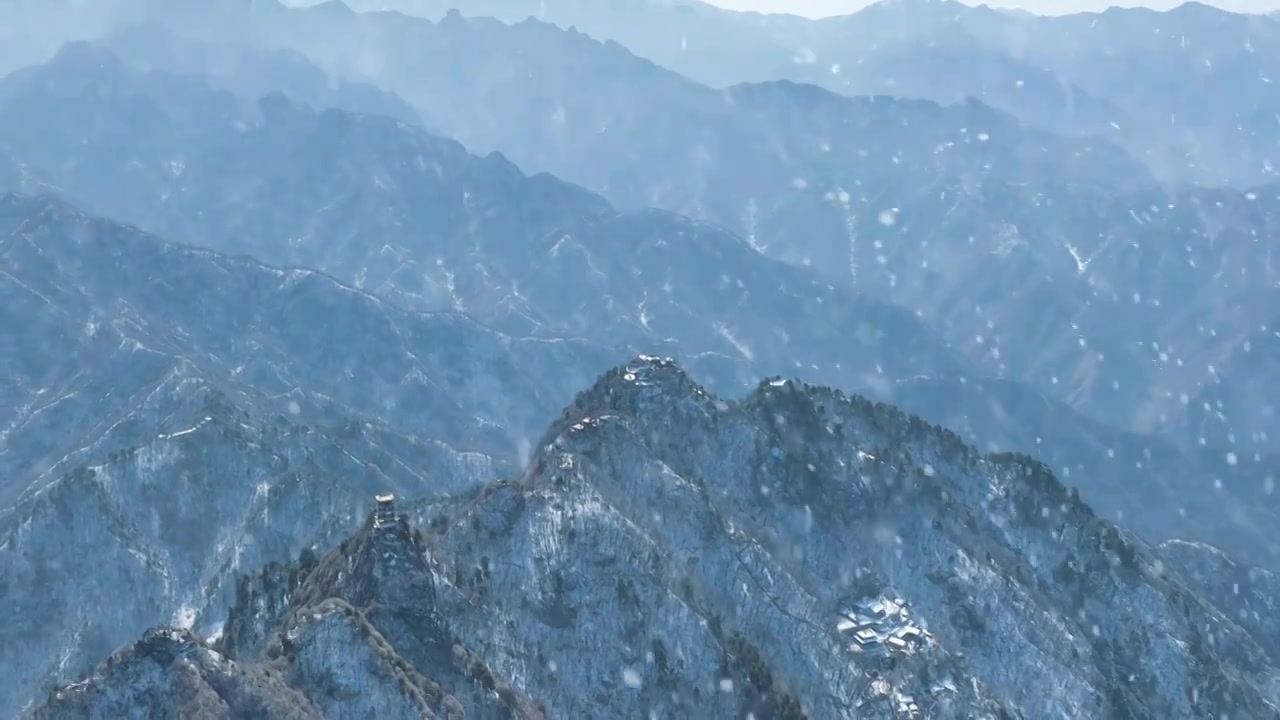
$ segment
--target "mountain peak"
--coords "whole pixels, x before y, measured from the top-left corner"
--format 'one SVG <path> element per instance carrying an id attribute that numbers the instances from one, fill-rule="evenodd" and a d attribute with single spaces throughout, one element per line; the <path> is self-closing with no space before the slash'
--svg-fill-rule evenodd
<path id="1" fill-rule="evenodd" d="M 604 415 L 618 414 L 630 417 L 638 417 L 644 414 L 658 414 L 673 403 L 682 403 L 692 400 L 699 409 L 689 408 L 693 412 L 704 410 L 712 398 L 683 368 L 670 357 L 659 357 L 642 354 L 605 372 L 588 388 L 580 392 L 573 401 L 550 426 L 544 435 L 540 446 L 547 447 L 559 440 L 563 434 L 583 430 Z"/>
<path id="2" fill-rule="evenodd" d="M 394 494 L 379 494 L 375 499 L 375 506 L 359 531 L 321 561 L 303 589 L 301 603 L 318 602 L 332 597 L 341 598 L 355 607 L 412 608 L 421 613 L 423 622 L 433 623 L 436 591 L 420 535 L 411 528 L 406 517 L 397 510 Z"/>
<path id="3" fill-rule="evenodd" d="M 948 9 L 965 10 L 971 7 L 955 0 L 880 0 L 870 6 L 903 9 L 946 8 Z"/>
<path id="4" fill-rule="evenodd" d="M 1244 669 L 1264 667 L 1255 644 L 1210 607 L 1187 595 L 1118 529 L 1069 499 L 1047 468 L 1018 456 L 980 456 L 888 406 L 798 382 L 771 377 L 741 402 L 717 401 L 670 359 L 642 355 L 603 374 L 546 434 L 583 439 L 546 445 L 520 481 L 487 486 L 448 512 L 426 541 L 386 492 L 357 531 L 317 563 L 301 557 L 294 570 L 265 570 L 285 593 L 237 592 L 237 638 L 273 637 L 266 656 L 286 667 L 290 688 L 327 711 L 347 696 L 332 690 L 334 673 L 354 653 L 373 670 L 343 671 L 341 684 L 360 688 L 390 674 L 400 690 L 368 697 L 446 708 L 505 708 L 527 719 L 581 710 L 594 716 L 631 716 L 646 708 L 681 717 L 703 707 L 708 717 L 730 717 L 743 708 L 762 717 L 787 712 L 834 718 L 857 706 L 866 718 L 902 717 L 893 708 L 953 703 L 958 716 L 1045 715 L 1065 703 L 1073 716 L 1185 716 L 1197 694 L 1206 707 L 1263 708 L 1266 701 Z M 147 657 L 208 653 L 189 638 L 152 634 Z M 1034 657 L 1016 677 L 1003 670 L 1011 657 Z M 1147 655 L 1159 658 L 1159 672 L 1148 671 Z"/>
<path id="5" fill-rule="evenodd" d="M 304 695 L 290 688 L 280 674 L 262 666 L 246 666 L 228 661 L 208 647 L 200 638 L 188 630 L 172 628 L 152 628 L 138 641 L 113 654 L 90 675 L 82 680 L 54 689 L 45 704 L 34 712 L 33 717 L 42 720 L 99 716 L 120 716 L 142 707 L 149 716 L 180 717 L 202 717 L 225 716 L 228 697 L 241 710 L 255 709 L 260 716 L 307 720 L 323 717 Z"/>
<path id="6" fill-rule="evenodd" d="M 949 15 L 958 19 L 963 13 L 971 12 L 975 9 L 970 6 L 955 0 L 879 0 L 853 13 L 850 17 L 855 17 L 860 15 L 869 16 L 888 16 L 895 17 L 909 12 L 913 13 L 911 20 L 919 20 L 918 13 L 927 13 L 926 19 L 937 20 Z"/>
<path id="7" fill-rule="evenodd" d="M 343 16 L 354 15 L 355 11 L 351 7 L 341 0 L 325 0 L 324 2 L 316 3 L 310 7 L 317 12 L 324 12 Z"/>
<path id="8" fill-rule="evenodd" d="M 1213 19 L 1220 22 L 1234 18 L 1237 14 L 1212 5 L 1194 0 L 1188 0 L 1166 11 L 1171 15 L 1191 16 L 1201 19 Z"/>
<path id="9" fill-rule="evenodd" d="M 95 65 L 113 65 L 121 62 L 116 54 L 92 41 L 71 41 L 60 46 L 51 60 L 52 66 L 67 65 L 80 69 L 84 66 L 80 63 Z"/>
<path id="10" fill-rule="evenodd" d="M 127 64 L 115 53 L 92 41 L 73 41 L 61 45 L 47 63 L 23 68 L 4 78 L 5 94 L 12 93 L 14 87 L 22 87 L 25 83 L 38 82 L 42 91 L 55 94 L 82 93 L 89 88 L 101 88 L 108 87 L 122 77 L 127 76 Z"/>
<path id="11" fill-rule="evenodd" d="M 137 657 L 150 660 L 160 665 L 167 665 L 179 658 L 201 650 L 205 647 L 204 641 L 188 629 L 169 627 L 158 627 L 150 630 L 131 648 Z"/>
<path id="12" fill-rule="evenodd" d="M 699 384 L 671 357 L 661 357 L 642 354 L 606 373 L 597 384 L 602 391 L 612 396 L 617 395 L 616 388 L 633 388 L 639 391 L 642 396 L 653 397 L 675 393 L 702 396 L 706 394 Z"/>

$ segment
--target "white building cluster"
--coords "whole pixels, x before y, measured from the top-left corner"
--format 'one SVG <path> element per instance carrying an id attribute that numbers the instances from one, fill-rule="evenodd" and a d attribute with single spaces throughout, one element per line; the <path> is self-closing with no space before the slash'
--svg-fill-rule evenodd
<path id="1" fill-rule="evenodd" d="M 895 653 L 906 654 L 914 653 L 928 638 L 928 632 L 912 623 L 905 601 L 881 596 L 857 603 L 849 610 L 842 612 L 836 628 L 844 636 L 849 636 L 852 641 L 850 649 L 871 654 L 884 655 Z"/>

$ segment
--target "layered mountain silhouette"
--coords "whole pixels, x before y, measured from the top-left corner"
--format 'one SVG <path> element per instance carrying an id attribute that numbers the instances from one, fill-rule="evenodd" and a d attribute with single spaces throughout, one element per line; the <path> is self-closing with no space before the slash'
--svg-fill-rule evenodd
<path id="1" fill-rule="evenodd" d="M 173 74 L 189 74 L 203 77 L 213 86 L 253 101 L 277 91 L 300 103 L 321 109 L 331 108 L 352 112 L 390 117 L 412 125 L 424 125 L 415 110 L 398 96 L 367 83 L 346 81 L 325 72 L 299 53 L 283 50 L 272 51 L 226 45 L 211 45 L 173 34 L 163 23 L 145 21 L 123 27 L 96 41 L 120 57 L 145 68 L 152 62 L 163 59 L 163 66 L 149 68 Z"/>
<path id="2" fill-rule="evenodd" d="M 0 717 L 165 717 L 1280 717 L 1274 602 L 1277 528 L 1277 238 L 1280 192 L 1271 170 L 1273 21 L 1189 5 L 1169 13 L 1122 10 L 1052 19 L 945 2 L 897 1 L 825 21 L 726 12 L 698 2 L 419 2 L 330 2 L 298 9 L 269 0 L 17 0 L 0 27 L 0 88 L 0 376 L 0 508 L 0 604 L 13 621 L 0 630 Z"/>
<path id="3" fill-rule="evenodd" d="M 652 350 L 670 342 L 711 370 L 716 387 L 733 392 L 767 374 L 803 367 L 842 387 L 867 388 L 917 374 L 953 374 L 969 367 L 911 313 L 836 288 L 799 269 L 769 259 L 721 228 L 658 211 L 619 212 L 595 195 L 546 175 L 526 176 L 498 154 L 479 159 L 455 144 L 388 118 L 304 107 L 277 93 L 247 105 L 192 78 L 136 69 L 92 45 L 66 47 L 50 64 L 16 73 L 0 84 L 0 122 L 15 156 L 50 187 L 97 212 L 136 223 L 163 236 L 231 253 L 249 253 L 270 263 L 315 268 L 407 308 L 460 311 L 504 331 L 548 337 L 584 337 L 603 345 Z M 38 120 L 48 113 L 69 119 L 63 129 Z M 97 135 L 86 144 L 84 131 L 92 126 Z"/>
<path id="4" fill-rule="evenodd" d="M 34 125 L 13 151 L 31 158 L 30 168 L 47 167 L 51 184 L 98 209 L 196 244 L 255 255 L 276 263 L 317 267 L 408 307 L 460 309 L 510 332 L 586 337 L 600 344 L 649 351 L 671 338 L 718 391 L 733 393 L 765 374 L 801 368 L 836 385 L 882 391 L 894 377 L 945 376 L 965 367 L 909 315 L 838 292 L 758 253 L 717 228 L 650 211 L 619 214 L 597 197 L 545 176 L 526 177 L 499 157 L 475 158 L 453 144 L 385 119 L 309 109 L 275 94 L 252 106 L 206 87 L 195 79 L 136 69 L 92 45 L 67 47 L 51 64 L 17 74 L 5 83 L 12 127 L 37 108 L 68 117 L 95 117 L 106 138 L 126 131 L 130 104 L 105 97 L 96 88 L 129 87 L 137 97 L 171 111 L 114 163 L 85 163 L 80 126 L 69 126 L 65 137 Z M 1044 306 L 1024 302 L 1025 324 L 1044 327 Z M 990 331 L 989 355 L 1006 358 L 1005 334 Z M 1126 396 L 1124 392 L 1090 378 L 1098 394 Z M 1171 414 L 1178 402 L 1143 398 Z M 1180 508 L 1188 499 L 1171 492 L 1169 502 Z M 1145 505 L 1135 497 L 1122 510 L 1131 512 Z M 1216 535 L 1199 538 L 1239 547 Z M 1165 295 L 1158 285 L 1146 285 L 1147 293 Z M 1152 348 L 1136 348 L 1140 357 L 1154 354 Z M 1160 531 L 1155 540 L 1183 533 Z M 88 68 L 102 76 L 90 83 Z M 81 79 L 81 87 L 57 79 Z"/>
<path id="5" fill-rule="evenodd" d="M 612 352 L 579 340 L 546 340 L 506 336 L 457 313 L 416 314 L 401 310 L 312 270 L 270 268 L 249 260 L 169 244 L 117 223 L 86 217 L 53 200 L 9 196 L 3 203 L 6 309 L 18 348 L 5 404 L 15 412 L 7 433 L 8 482 L 40 479 L 11 472 L 24 467 L 48 470 L 59 457 L 40 453 L 52 439 L 70 444 L 84 433 L 106 430 L 121 418 L 97 403 L 109 395 L 124 414 L 156 384 L 189 371 L 241 393 L 254 389 L 272 413 L 281 413 L 300 403 L 324 416 L 328 407 L 449 441 L 470 443 L 465 449 L 515 448 L 514 438 L 537 432 L 562 399 L 614 357 Z M 572 375 L 577 359 L 588 362 L 585 377 Z M 532 351 L 522 355 L 510 352 L 525 343 Z"/>
<path id="6" fill-rule="evenodd" d="M 817 271 L 831 284 L 919 312 L 987 374 L 1020 380 L 1107 423 L 1144 433 L 1160 429 L 1180 411 L 1178 399 L 1211 384 L 1232 332 L 1210 337 L 1200 326 L 1255 327 L 1271 319 L 1257 309 L 1274 307 L 1274 186 L 1242 191 L 1159 189 L 1145 163 L 1098 137 L 1064 137 L 1039 130 L 973 99 L 942 106 L 919 100 L 844 97 L 790 80 L 714 90 L 663 69 L 617 45 L 530 19 L 513 25 L 451 13 L 437 23 L 392 13 L 356 13 L 340 3 L 296 10 L 266 3 L 194 21 L 179 8 L 166 13 L 168 27 L 209 41 L 300 51 L 330 72 L 373 82 L 404 97 L 430 125 L 479 153 L 498 150 L 527 171 L 545 170 L 599 192 L 620 208 L 659 207 L 724 226 L 772 257 Z M 876 13 L 899 13 L 895 6 L 877 6 Z M 254 27 L 248 35 L 222 28 Z"/>
<path id="7" fill-rule="evenodd" d="M 1122 144 L 1167 180 L 1246 186 L 1275 180 L 1280 158 L 1280 134 L 1272 119 L 1276 109 L 1269 86 L 1276 78 L 1280 23 L 1272 16 L 1233 13 L 1198 2 L 1188 2 L 1162 13 L 1139 7 L 1045 17 L 944 0 L 880 1 L 850 15 L 821 19 L 734 12 L 698 2 L 618 2 L 603 6 L 577 0 L 490 2 L 483 0 L 351 0 L 350 6 L 363 10 L 393 9 L 438 21 L 454 8 L 471 17 L 491 16 L 513 23 L 532 17 L 619 43 L 642 56 L 693 79 L 715 86 L 783 79 L 815 84 L 849 96 L 885 94 L 951 102 L 972 96 L 1046 129 L 1070 134 L 1099 132 Z"/>
<path id="8" fill-rule="evenodd" d="M 551 425 L 522 476 L 487 488 L 460 510 L 415 523 L 385 497 L 356 533 L 319 559 L 312 554 L 242 579 L 225 633 L 212 644 L 180 631 L 153 630 L 82 680 L 54 691 L 35 717 L 72 717 L 125 710 L 215 715 L 278 712 L 292 718 L 347 715 L 568 717 L 698 713 L 710 717 L 948 717 L 1051 716 L 1180 717 L 1202 712 L 1273 716 L 1276 671 L 1263 648 L 1227 616 L 1190 593 L 1181 578 L 1116 526 L 1099 519 L 1042 465 L 1026 456 L 982 455 L 948 432 L 867 400 L 779 379 L 768 381 L 739 403 L 716 399 L 668 361 L 641 358 L 606 373 Z"/>

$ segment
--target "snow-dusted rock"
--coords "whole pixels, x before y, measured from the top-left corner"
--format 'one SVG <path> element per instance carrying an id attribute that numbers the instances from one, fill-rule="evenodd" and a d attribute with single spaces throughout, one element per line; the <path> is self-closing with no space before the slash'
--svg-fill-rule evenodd
<path id="1" fill-rule="evenodd" d="M 320 559 L 302 558 L 294 571 L 268 570 L 246 579 L 219 646 L 238 667 L 286 664 L 290 686 L 335 718 L 364 701 L 396 717 L 414 717 L 382 690 L 393 676 L 438 712 L 446 706 L 485 718 L 502 708 L 523 717 L 939 717 L 1276 717 L 1278 674 L 1267 654 L 1242 628 L 1192 592 L 1152 551 L 1094 513 L 1043 466 L 1026 456 L 979 454 L 948 432 L 881 404 L 784 380 L 767 381 L 742 401 L 727 402 L 707 393 L 671 361 L 641 357 L 607 373 L 552 424 L 522 476 L 488 486 L 463 502 L 375 510 L 361 530 Z M 350 660 L 355 645 L 381 659 L 358 665 Z M 87 685 L 118 683 L 97 672 Z M 268 637 L 265 643 L 232 642 L 233 637 Z M 877 636 L 872 644 L 855 637 L 868 628 Z"/>

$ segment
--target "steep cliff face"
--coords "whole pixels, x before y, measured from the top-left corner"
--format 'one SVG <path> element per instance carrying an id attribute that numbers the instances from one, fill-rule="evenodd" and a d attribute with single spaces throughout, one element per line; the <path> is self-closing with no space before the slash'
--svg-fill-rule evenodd
<path id="1" fill-rule="evenodd" d="M 710 396 L 671 362 L 643 357 L 607 373 L 552 424 L 523 475 L 486 487 L 467 499 L 375 510 L 362 529 L 321 559 L 308 553 L 291 566 L 272 566 L 244 580 L 222 638 L 199 652 L 243 673 L 272 673 L 327 718 L 373 712 L 384 718 L 465 712 L 467 716 L 632 717 L 932 717 L 1275 717 L 1280 675 L 1264 649 L 1124 531 L 1098 518 L 1041 464 L 1022 456 L 982 456 L 949 433 L 883 405 L 787 381 L 767 381 L 741 402 Z M 106 712 L 106 698 L 144 696 L 125 687 L 142 682 L 106 668 L 52 696 L 43 713 Z M 174 684 L 189 662 L 170 662 L 158 682 Z"/>

